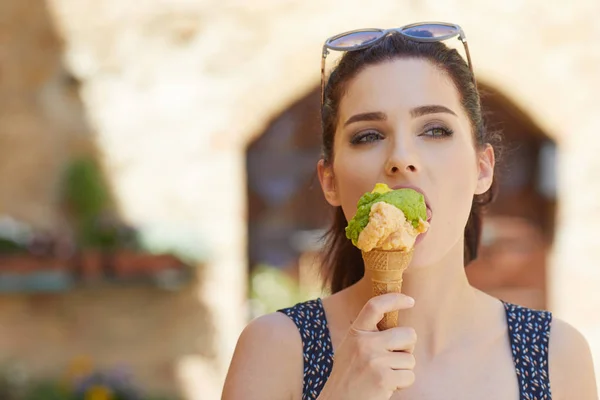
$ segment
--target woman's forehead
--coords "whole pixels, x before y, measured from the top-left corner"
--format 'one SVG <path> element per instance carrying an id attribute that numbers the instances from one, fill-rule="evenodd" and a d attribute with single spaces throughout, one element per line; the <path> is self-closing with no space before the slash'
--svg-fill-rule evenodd
<path id="1" fill-rule="evenodd" d="M 441 105 L 451 109 L 458 114 L 461 106 L 459 94 L 449 75 L 425 59 L 399 59 L 366 67 L 349 82 L 340 103 L 339 115 L 342 120 L 354 114 L 367 112 L 404 113 L 408 114 L 412 109 L 426 105 Z"/>

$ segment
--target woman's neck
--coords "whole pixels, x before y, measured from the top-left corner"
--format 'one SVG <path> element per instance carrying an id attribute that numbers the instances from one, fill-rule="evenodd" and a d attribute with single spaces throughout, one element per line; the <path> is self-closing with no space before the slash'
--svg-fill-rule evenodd
<path id="1" fill-rule="evenodd" d="M 415 328 L 418 338 L 416 352 L 420 353 L 420 357 L 431 358 L 467 339 L 479 315 L 485 314 L 485 308 L 488 304 L 482 304 L 480 293 L 469 284 L 464 269 L 462 251 L 462 242 L 459 242 L 439 264 L 423 267 L 410 267 L 405 273 L 403 279 L 402 293 L 415 298 L 415 305 L 412 309 L 400 311 L 398 325 Z M 350 289 L 348 294 L 351 300 L 351 307 L 357 315 L 364 305 L 372 296 L 372 290 L 369 271 L 366 271 L 364 277 Z"/>

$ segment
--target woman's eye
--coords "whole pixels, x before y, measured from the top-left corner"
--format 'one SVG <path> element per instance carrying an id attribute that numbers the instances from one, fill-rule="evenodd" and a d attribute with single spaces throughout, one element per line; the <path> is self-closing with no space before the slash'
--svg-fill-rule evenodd
<path id="1" fill-rule="evenodd" d="M 451 136 L 453 133 L 453 131 L 444 127 L 433 127 L 431 128 L 426 128 L 423 133 L 422 135 L 437 139 L 439 138 L 443 138 Z"/>
<path id="2" fill-rule="evenodd" d="M 370 143 L 383 139 L 383 135 L 381 133 L 374 131 L 368 131 L 366 132 L 360 133 L 353 137 L 351 141 L 351 144 L 357 144 Z"/>

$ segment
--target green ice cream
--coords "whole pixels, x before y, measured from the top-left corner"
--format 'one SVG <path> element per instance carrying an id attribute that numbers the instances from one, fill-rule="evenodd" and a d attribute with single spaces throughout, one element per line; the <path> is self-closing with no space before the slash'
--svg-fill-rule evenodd
<path id="1" fill-rule="evenodd" d="M 383 184 L 377 184 L 373 192 L 365 193 L 360 199 L 357 205 L 357 212 L 353 219 L 349 221 L 348 225 L 345 230 L 347 238 L 350 239 L 356 247 L 358 238 L 363 229 L 367 226 L 372 205 L 379 202 L 385 202 L 395 206 L 400 209 L 415 228 L 418 227 L 419 220 L 427 220 L 427 211 L 424 196 L 420 193 L 412 189 L 403 188 L 405 189 L 392 190 Z"/>

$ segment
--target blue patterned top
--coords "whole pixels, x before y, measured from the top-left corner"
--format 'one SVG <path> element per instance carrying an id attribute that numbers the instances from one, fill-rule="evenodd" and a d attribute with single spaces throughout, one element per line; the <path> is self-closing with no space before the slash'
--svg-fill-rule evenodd
<path id="1" fill-rule="evenodd" d="M 551 312 L 534 310 L 508 303 L 503 303 L 505 308 L 514 364 L 519 384 L 520 400 L 551 400 L 551 394 L 548 369 L 548 348 L 552 316 Z M 301 303 L 289 308 L 278 310 L 293 320 L 301 335 L 303 346 L 304 370 L 302 400 L 317 399 L 330 374 L 333 364 L 333 351 L 330 334 L 321 298 Z"/>

